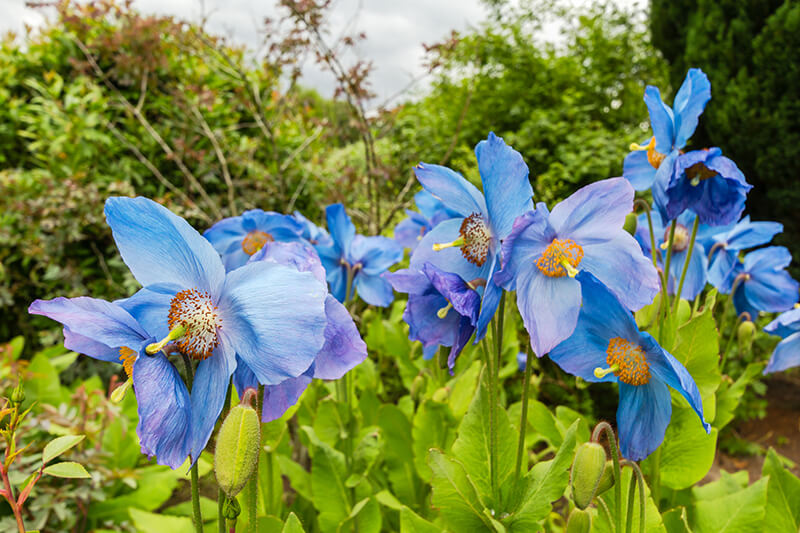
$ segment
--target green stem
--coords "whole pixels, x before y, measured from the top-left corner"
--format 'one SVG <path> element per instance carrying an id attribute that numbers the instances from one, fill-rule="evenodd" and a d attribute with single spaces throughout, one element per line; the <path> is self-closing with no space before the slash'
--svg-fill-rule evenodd
<path id="1" fill-rule="evenodd" d="M 669 314 L 669 297 L 668 292 L 669 272 L 672 254 L 672 250 L 677 222 L 673 221 L 671 226 L 667 243 L 667 250 L 664 262 L 664 267 L 661 278 L 662 291 L 661 304 L 659 313 L 658 328 L 658 341 L 663 343 L 663 325 Z"/>
<path id="2" fill-rule="evenodd" d="M 344 300 L 343 305 L 347 305 L 351 299 L 351 295 L 353 280 L 355 273 L 354 269 L 348 265 L 347 270 L 346 287 L 346 291 Z"/>
<path id="3" fill-rule="evenodd" d="M 626 514 L 626 520 L 625 529 L 626 533 L 631 533 L 632 528 L 633 516 L 633 510 L 635 499 L 635 492 L 638 479 L 632 475 L 631 477 L 631 481 L 629 485 L 628 498 Z"/>
<path id="4" fill-rule="evenodd" d="M 526 351 L 526 365 L 524 375 L 522 398 L 521 418 L 519 430 L 520 434 L 519 437 L 516 464 L 516 478 L 518 482 L 521 477 L 521 472 L 523 457 L 525 450 L 525 439 L 527 427 L 528 398 L 529 386 L 531 376 L 532 356 L 532 351 L 529 346 Z M 526 473 L 527 471 L 527 460 L 526 462 Z"/>
<path id="5" fill-rule="evenodd" d="M 633 204 L 642 206 L 647 218 L 648 224 L 651 247 L 651 253 L 653 265 L 657 268 L 657 248 L 654 233 L 651 214 L 651 210 L 649 205 L 641 199 L 637 199 Z"/>
<path id="6" fill-rule="evenodd" d="M 652 455 L 653 461 L 652 461 L 651 484 L 651 492 L 656 508 L 660 510 L 660 464 L 662 448 L 659 446 Z"/>
<path id="7" fill-rule="evenodd" d="M 489 459 L 491 488 L 493 497 L 496 493 L 496 480 L 495 476 L 496 470 L 496 464 L 495 466 L 496 457 L 495 440 L 493 436 L 496 432 L 496 422 L 495 418 L 496 414 L 494 407 L 496 401 L 494 397 L 493 376 L 493 358 L 490 354 L 491 350 L 487 349 L 488 338 L 488 334 L 481 343 L 482 351 L 484 356 L 489 383 L 488 385 L 489 401 Z"/>
<path id="8" fill-rule="evenodd" d="M 496 324 L 495 341 L 496 354 L 493 363 L 493 373 L 491 383 L 494 399 L 491 405 L 494 423 L 491 438 L 493 442 L 494 456 L 494 468 L 492 473 L 494 486 L 497 490 L 498 481 L 497 479 L 498 475 L 497 471 L 498 467 L 497 451 L 499 447 L 498 442 L 498 432 L 499 384 L 499 373 L 502 360 L 505 306 L 506 291 L 503 291 L 500 300 L 495 320 Z"/>
<path id="9" fill-rule="evenodd" d="M 193 520 L 196 532 L 203 533 L 203 524 L 199 498 L 199 481 L 198 460 L 201 452 L 198 452 L 197 457 L 192 457 L 193 463 L 191 470 L 191 491 L 193 515 Z M 191 394 L 193 383 L 193 369 L 191 361 L 186 354 L 181 353 L 186 373 L 187 390 Z"/>
<path id="10" fill-rule="evenodd" d="M 673 313 L 677 314 L 681 295 L 685 279 L 692 256 L 699 224 L 699 217 L 696 216 L 694 221 L 688 248 L 675 298 Z"/>
<path id="11" fill-rule="evenodd" d="M 720 371 L 724 373 L 724 367 L 726 363 L 728 354 L 731 346 L 736 335 L 738 326 L 743 320 L 743 315 L 746 313 L 742 313 L 742 315 L 737 316 L 733 324 L 731 331 L 729 335 L 722 353 L 722 356 L 720 366 Z"/>
<path id="12" fill-rule="evenodd" d="M 605 432 L 611 453 L 615 476 L 614 491 L 615 489 L 615 500 L 617 503 L 617 511 L 615 514 L 615 532 L 620 533 L 622 529 L 621 502 L 622 495 L 621 490 L 621 472 L 619 452 L 616 441 L 616 437 L 610 425 L 606 422 L 600 422 L 595 428 L 591 440 L 598 443 L 601 433 Z"/>
<path id="13" fill-rule="evenodd" d="M 218 492 L 218 533 L 225 533 L 225 529 L 226 521 L 224 517 L 224 507 L 226 496 L 223 490 L 219 487 Z M 230 408 L 232 389 L 232 379 L 229 383 L 225 401 L 220 419 L 224 421 L 228 413 Z"/>
<path id="14" fill-rule="evenodd" d="M 632 461 L 624 460 L 623 463 L 631 467 L 633 471 L 639 487 L 639 513 L 640 517 L 639 526 L 639 532 L 644 533 L 645 528 L 646 516 L 645 483 L 643 474 L 638 464 Z M 630 505 L 630 495 L 629 497 L 629 507 Z"/>
<path id="15" fill-rule="evenodd" d="M 259 435 L 259 452 L 256 456 L 255 473 L 248 482 L 249 487 L 246 495 L 248 502 L 248 530 L 252 533 L 258 533 L 257 511 L 258 499 L 258 464 L 260 457 L 260 449 L 261 435 Z M 264 386 L 259 384 L 256 400 L 256 411 L 260 421 L 262 414 L 263 404 Z M 263 428 L 263 424 L 259 424 L 260 428 Z"/>
<path id="16" fill-rule="evenodd" d="M 732 285 L 731 290 L 723 310 L 722 316 L 720 320 L 720 333 L 724 332 L 723 326 L 727 321 L 727 316 L 732 308 L 736 309 L 733 303 L 735 292 L 738 289 L 744 278 L 737 276 Z M 741 316 L 735 316 L 733 326 L 723 351 L 720 364 L 720 371 L 724 373 L 724 369 L 727 358 L 727 354 Z"/>

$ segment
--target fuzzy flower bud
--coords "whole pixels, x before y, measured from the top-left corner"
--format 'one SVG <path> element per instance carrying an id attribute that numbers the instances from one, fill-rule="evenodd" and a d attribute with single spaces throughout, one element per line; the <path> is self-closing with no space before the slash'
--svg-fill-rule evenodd
<path id="1" fill-rule="evenodd" d="M 591 515 L 589 512 L 577 508 L 573 509 L 569 515 L 567 524 L 566 533 L 589 533 L 591 530 Z"/>
<path id="2" fill-rule="evenodd" d="M 614 476 L 614 472 L 613 461 L 607 460 L 601 477 L 594 495 L 598 496 L 602 494 L 613 486 L 615 481 Z"/>
<path id="3" fill-rule="evenodd" d="M 737 340 L 740 352 L 748 352 L 750 351 L 756 330 L 754 323 L 748 319 L 739 324 L 737 331 Z"/>
<path id="4" fill-rule="evenodd" d="M 12 391 L 10 399 L 12 403 L 16 404 L 20 404 L 24 402 L 25 398 L 25 394 L 23 386 L 21 380 L 16 387 Z"/>
<path id="5" fill-rule="evenodd" d="M 232 499 L 240 492 L 256 469 L 260 443 L 260 423 L 258 415 L 248 402 L 247 392 L 242 403 L 233 408 L 223 422 L 218 435 L 215 453 L 215 471 L 217 482 L 224 492 Z"/>
<path id="6" fill-rule="evenodd" d="M 603 474 L 607 458 L 603 446 L 594 442 L 587 442 L 577 448 L 570 476 L 573 500 L 578 509 L 584 509 L 590 505 L 595 495 L 598 486 Z"/>
<path id="7" fill-rule="evenodd" d="M 637 215 L 634 213 L 629 213 L 626 217 L 624 222 L 623 229 L 630 234 L 633 235 L 636 233 L 637 225 Z"/>

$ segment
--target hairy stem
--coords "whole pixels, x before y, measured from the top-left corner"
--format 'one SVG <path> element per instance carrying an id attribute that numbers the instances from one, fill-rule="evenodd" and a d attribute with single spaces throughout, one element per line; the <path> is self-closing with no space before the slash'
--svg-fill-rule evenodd
<path id="1" fill-rule="evenodd" d="M 614 488 L 615 492 L 615 500 L 617 503 L 617 511 L 614 517 L 615 531 L 621 533 L 622 526 L 621 505 L 621 472 L 619 452 L 616 441 L 616 437 L 610 424 L 604 421 L 599 423 L 595 428 L 591 440 L 597 443 L 602 433 L 605 432 L 611 453 L 614 468 L 615 478 Z"/>
<path id="2" fill-rule="evenodd" d="M 532 358 L 532 351 L 529 346 L 526 350 L 526 363 L 523 381 L 522 402 L 521 417 L 519 431 L 520 432 L 518 446 L 516 464 L 516 478 L 518 482 L 520 480 L 523 457 L 525 450 L 525 438 L 527 426 L 528 397 L 531 374 Z M 527 460 L 526 462 L 526 473 L 527 471 Z"/>
<path id="3" fill-rule="evenodd" d="M 673 313 L 677 314 L 681 295 L 685 279 L 692 256 L 694 246 L 699 225 L 699 217 L 696 216 L 694 222 L 688 248 L 683 267 L 675 298 Z"/>
<path id="4" fill-rule="evenodd" d="M 192 498 L 193 520 L 196 532 L 203 533 L 203 524 L 199 496 L 199 482 L 198 459 L 201 452 L 197 452 L 197 457 L 191 457 L 193 463 L 191 469 L 191 492 Z M 186 377 L 187 387 L 190 394 L 193 386 L 193 367 L 190 359 L 186 354 L 181 353 L 182 358 L 186 372 Z"/>

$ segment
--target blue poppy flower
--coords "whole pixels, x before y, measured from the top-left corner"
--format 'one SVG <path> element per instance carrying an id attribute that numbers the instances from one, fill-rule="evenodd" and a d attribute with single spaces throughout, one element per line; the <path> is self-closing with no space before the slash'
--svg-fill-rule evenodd
<path id="1" fill-rule="evenodd" d="M 331 236 L 331 243 L 327 246 L 317 246 L 316 248 L 325 270 L 331 293 L 341 302 L 349 300 L 355 290 L 362 299 L 369 304 L 384 307 L 392 303 L 393 295 L 391 285 L 380 276 L 403 258 L 403 249 L 396 241 L 380 236 L 365 237 L 356 233 L 355 227 L 346 212 L 343 204 L 333 204 L 326 208 L 327 225 Z M 348 275 L 352 275 L 352 284 L 350 294 L 346 294 Z"/>
<path id="2" fill-rule="evenodd" d="M 784 370 L 796 366 L 800 366 L 800 305 L 795 304 L 794 308 L 781 314 L 774 320 L 764 327 L 764 331 L 781 337 L 782 339 L 776 347 L 768 363 L 763 372 L 765 374 Z"/>
<path id="3" fill-rule="evenodd" d="M 783 225 L 776 222 L 750 222 L 751 217 L 747 216 L 726 231 L 714 235 L 712 245 L 708 251 L 710 260 L 709 273 L 709 279 L 715 287 L 730 287 L 732 283 L 736 266 L 739 262 L 739 253 L 744 250 L 756 247 L 770 242 L 775 235 L 783 231 Z"/>
<path id="4" fill-rule="evenodd" d="M 296 403 L 313 378 L 329 380 L 339 379 L 347 372 L 365 360 L 367 353 L 367 349 L 352 318 L 344 306 L 329 293 L 325 299 L 325 315 L 324 344 L 316 356 L 311 366 L 302 374 L 295 378 L 289 378 L 278 384 L 266 386 L 264 390 L 262 421 L 267 422 L 280 418 L 290 407 Z M 270 242 L 250 258 L 250 262 L 264 261 L 288 266 L 302 272 L 310 272 L 321 283 L 325 284 L 325 271 L 315 251 L 302 243 L 290 243 Z M 234 385 L 241 397 L 248 388 L 257 388 L 258 380 L 246 362 L 237 356 L 237 366 L 233 376 Z"/>
<path id="5" fill-rule="evenodd" d="M 707 433 L 711 427 L 704 419 L 702 402 L 696 383 L 684 366 L 658 344 L 652 336 L 639 330 L 632 315 L 617 297 L 587 271 L 577 275 L 582 293 L 583 304 L 575 331 L 571 337 L 557 346 L 550 352 L 549 357 L 565 371 L 591 382 L 615 382 L 619 384 L 620 401 L 617 412 L 617 424 L 622 456 L 634 461 L 642 460 L 659 447 L 663 440 L 672 412 L 669 386 L 681 394 L 698 416 Z"/>
<path id="6" fill-rule="evenodd" d="M 653 195 L 661 210 L 663 197 L 676 158 L 697 127 L 698 120 L 711 96 L 709 80 L 700 69 L 693 68 L 689 70 L 674 100 L 672 108 L 663 103 L 658 87 L 647 86 L 644 93 L 644 100 L 648 109 L 652 128 L 654 135 L 644 146 L 632 145 L 633 151 L 624 159 L 623 176 L 629 180 L 636 190 L 646 190 L 653 187 Z"/>
<path id="7" fill-rule="evenodd" d="M 714 148 L 692 151 L 678 156 L 667 186 L 665 211 L 668 220 L 672 220 L 687 209 L 694 211 L 702 223 L 715 226 L 729 224 L 739 219 L 744 208 L 746 197 L 752 186 L 746 182 L 745 177 L 732 160 L 722 155 L 719 148 Z"/>
<path id="8" fill-rule="evenodd" d="M 551 212 L 541 207 L 518 218 L 511 233 L 503 243 L 503 267 L 496 277 L 497 283 L 509 291 L 516 290 L 517 304 L 530 337 L 532 350 L 540 357 L 571 335 L 577 322 L 581 303 L 581 289 L 575 275 L 581 270 L 588 270 L 609 287 L 629 309 L 638 309 L 651 303 L 660 286 L 658 274 L 651 261 L 643 255 L 638 243 L 623 227 L 626 216 L 632 210 L 634 190 L 624 178 L 611 178 L 585 186 L 555 206 Z"/>
<path id="9" fill-rule="evenodd" d="M 301 236 L 314 247 L 321 246 L 330 246 L 332 242 L 330 236 L 326 230 L 318 226 L 309 220 L 298 211 L 295 211 L 292 216 L 301 225 Z"/>
<path id="10" fill-rule="evenodd" d="M 792 260 L 789 250 L 781 246 L 770 246 L 749 252 L 744 256 L 743 261 L 737 261 L 732 274 L 723 284 L 717 287 L 720 292 L 726 294 L 733 291 L 732 296 L 738 316 L 746 311 L 754 321 L 760 311 L 771 312 L 780 312 L 790 309 L 798 300 L 798 282 L 793 279 L 785 269 Z"/>
<path id="11" fill-rule="evenodd" d="M 300 375 L 309 368 L 324 342 L 326 287 L 309 273 L 266 262 L 257 262 L 226 272 L 220 257 L 211 244 L 181 218 L 151 200 L 114 197 L 106 200 L 105 215 L 122 258 L 143 288 L 123 304 L 149 335 L 163 340 L 147 349 L 157 350 L 171 339 L 182 353 L 198 362 L 192 391 L 191 454 L 195 460 L 206 444 L 223 406 L 230 377 L 236 367 L 236 354 L 247 364 L 262 384 L 275 384 Z"/>
<path id="12" fill-rule="evenodd" d="M 441 222 L 448 219 L 458 217 L 457 213 L 446 208 L 444 204 L 424 189 L 416 194 L 414 198 L 419 212 L 405 210 L 408 217 L 395 226 L 394 237 L 396 241 L 413 252 L 419 242 L 430 230 Z"/>
<path id="13" fill-rule="evenodd" d="M 443 271 L 457 274 L 461 279 L 472 282 L 479 279 L 484 286 L 477 329 L 476 341 L 484 337 L 487 327 L 497 308 L 502 290 L 493 282 L 493 277 L 500 267 L 499 257 L 501 241 L 508 236 L 517 217 L 533 208 L 532 200 L 533 192 L 528 179 L 528 169 L 519 153 L 505 144 L 502 138 L 490 133 L 487 139 L 478 143 L 475 151 L 484 194 L 459 174 L 446 167 L 421 163 L 415 169 L 416 177 L 424 188 L 459 216 L 440 223 L 423 238 L 410 260 L 410 268 L 421 271 L 424 264 L 429 262 Z"/>
<path id="14" fill-rule="evenodd" d="M 203 234 L 222 257 L 226 270 L 230 271 L 247 263 L 250 257 L 263 247 L 265 243 L 274 241 L 289 242 L 300 240 L 303 229 L 300 223 L 290 216 L 254 209 L 245 212 L 241 215 L 223 219 L 216 223 Z"/>
<path id="15" fill-rule="evenodd" d="M 46 316 L 63 324 L 64 344 L 67 349 L 104 361 L 121 364 L 132 383 L 137 398 L 139 421 L 137 428 L 142 453 L 151 457 L 155 456 L 158 463 L 176 469 L 184 463 L 191 450 L 192 438 L 192 406 L 189 393 L 176 369 L 162 352 L 149 357 L 145 352 L 146 346 L 157 340 L 152 332 L 147 331 L 125 307 L 124 302 L 111 302 L 85 297 L 37 300 L 30 305 L 29 313 Z"/>
<path id="16" fill-rule="evenodd" d="M 430 263 L 425 263 L 420 271 L 412 269 L 403 269 L 393 273 L 386 273 L 385 277 L 398 292 L 403 292 L 409 295 L 403 318 L 409 325 L 409 339 L 421 341 L 426 358 L 431 358 L 439 346 L 452 347 L 448 359 L 448 366 L 451 373 L 457 357 L 466 345 L 476 328 L 480 306 L 480 297 L 476 291 L 476 287 L 455 274 L 442 271 Z"/>
<path id="17" fill-rule="evenodd" d="M 673 242 L 673 248 L 670 263 L 668 294 L 675 294 L 688 254 L 692 228 L 696 217 L 691 211 L 687 211 L 678 216 Z M 692 300 L 705 288 L 707 282 L 708 260 L 700 238 L 696 237 L 681 294 L 682 298 Z M 663 271 L 665 257 L 670 229 L 670 225 L 664 225 L 658 212 L 654 210 L 651 214 L 654 235 L 657 248 L 657 262 Z M 646 218 L 646 214 L 642 213 L 639 217 L 635 238 L 639 243 L 645 256 L 652 257 L 650 233 Z M 701 224 L 698 228 L 698 236 L 709 227 Z"/>

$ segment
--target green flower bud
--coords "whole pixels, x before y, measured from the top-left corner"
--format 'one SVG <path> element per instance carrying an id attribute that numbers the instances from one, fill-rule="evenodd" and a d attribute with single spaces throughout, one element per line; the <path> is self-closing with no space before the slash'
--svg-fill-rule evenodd
<path id="1" fill-rule="evenodd" d="M 416 376 L 411 385 L 410 391 L 411 397 L 414 401 L 419 401 L 423 392 L 425 391 L 426 385 L 426 380 L 424 376 L 420 374 L 421 375 Z"/>
<path id="2" fill-rule="evenodd" d="M 25 398 L 25 394 L 22 382 L 20 381 L 16 387 L 12 390 L 10 401 L 15 404 L 20 404 L 24 402 Z"/>
<path id="3" fill-rule="evenodd" d="M 233 408 L 223 422 L 218 435 L 215 453 L 215 473 L 218 484 L 223 491 L 232 499 L 239 493 L 255 471 L 260 447 L 260 423 L 258 415 L 254 409 L 248 405 L 242 403 Z"/>
<path id="4" fill-rule="evenodd" d="M 602 475 L 595 492 L 595 496 L 598 496 L 602 494 L 613 486 L 615 481 L 614 476 L 614 472 L 613 461 L 607 459 Z"/>
<path id="5" fill-rule="evenodd" d="M 589 533 L 591 529 L 591 514 L 587 511 L 575 508 L 571 512 L 568 518 L 568 521 L 566 529 L 566 533 Z"/>
<path id="6" fill-rule="evenodd" d="M 223 517 L 227 520 L 231 520 L 235 521 L 238 517 L 241 511 L 240 506 L 236 499 L 226 498 L 223 508 Z"/>
<path id="7" fill-rule="evenodd" d="M 739 324 L 737 331 L 737 339 L 740 352 L 748 352 L 751 348 L 755 334 L 756 328 L 753 322 L 749 320 L 746 320 Z"/>
<path id="8" fill-rule="evenodd" d="M 441 387 L 435 391 L 432 397 L 432 400 L 438 402 L 442 403 L 446 402 L 449 396 L 450 391 L 448 387 Z"/>
<path id="9" fill-rule="evenodd" d="M 629 233 L 629 234 L 634 235 L 636 231 L 638 223 L 637 216 L 636 214 L 632 212 L 627 215 L 624 222 L 623 229 Z"/>
<path id="10" fill-rule="evenodd" d="M 579 509 L 584 509 L 590 505 L 594 497 L 605 467 L 606 459 L 605 449 L 600 444 L 593 442 L 587 442 L 577 448 L 571 472 L 570 480 L 572 489 L 573 501 Z"/>

